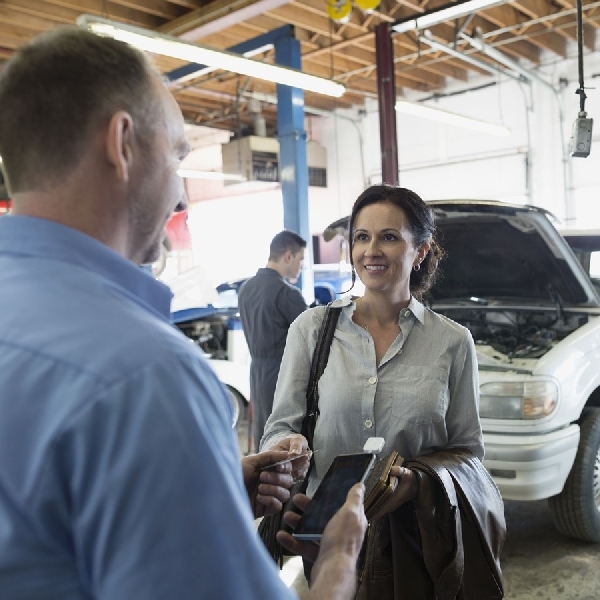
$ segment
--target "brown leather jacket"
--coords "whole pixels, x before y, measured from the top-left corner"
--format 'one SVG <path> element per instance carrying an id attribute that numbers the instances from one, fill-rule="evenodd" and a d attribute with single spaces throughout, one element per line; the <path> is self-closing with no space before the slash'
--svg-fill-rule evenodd
<path id="1" fill-rule="evenodd" d="M 365 546 L 356 600 L 482 600 L 503 598 L 504 594 L 499 557 L 506 535 L 503 502 L 496 486 L 480 461 L 468 450 L 460 448 L 437 452 L 407 461 L 402 465 L 413 470 L 419 479 L 419 493 L 417 498 L 370 525 Z"/>

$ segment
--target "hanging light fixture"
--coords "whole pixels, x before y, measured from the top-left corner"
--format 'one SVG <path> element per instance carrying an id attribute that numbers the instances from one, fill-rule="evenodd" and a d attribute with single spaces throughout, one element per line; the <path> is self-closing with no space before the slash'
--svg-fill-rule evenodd
<path id="1" fill-rule="evenodd" d="M 417 103 L 399 100 L 395 106 L 397 112 L 413 115 L 419 117 L 469 129 L 492 135 L 503 137 L 510 135 L 510 130 L 504 126 L 471 118 L 451 112 L 430 107 Z"/>
<path id="2" fill-rule="evenodd" d="M 401 33 L 414 30 L 421 30 L 438 24 L 465 16 L 481 10 L 504 4 L 507 0 L 463 0 L 425 12 L 419 16 L 396 21 L 391 25 L 391 29 L 397 33 Z"/>
<path id="3" fill-rule="evenodd" d="M 334 97 L 341 97 L 346 90 L 343 85 L 334 81 L 305 73 L 299 70 L 246 58 L 241 55 L 184 41 L 175 37 L 134 26 L 124 24 L 90 15 L 81 15 L 77 20 L 78 25 L 99 34 L 120 40 L 142 50 L 240 74 Z"/>

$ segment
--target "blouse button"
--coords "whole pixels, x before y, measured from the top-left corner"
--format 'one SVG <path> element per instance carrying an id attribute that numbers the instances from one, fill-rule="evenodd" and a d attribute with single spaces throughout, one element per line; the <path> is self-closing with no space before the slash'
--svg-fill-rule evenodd
<path id="1" fill-rule="evenodd" d="M 366 428 L 372 428 L 373 424 L 371 420 L 366 420 L 365 423 L 364 422 Z"/>
<path id="2" fill-rule="evenodd" d="M 374 377 L 370 377 L 368 381 L 370 384 L 374 384 L 377 383 L 377 377 L 373 376 Z"/>

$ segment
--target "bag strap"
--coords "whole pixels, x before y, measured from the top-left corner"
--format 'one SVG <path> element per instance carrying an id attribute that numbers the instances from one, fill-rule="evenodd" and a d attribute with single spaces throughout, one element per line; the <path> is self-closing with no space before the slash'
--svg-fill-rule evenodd
<path id="1" fill-rule="evenodd" d="M 307 405 L 306 414 L 303 420 L 301 433 L 306 437 L 311 450 L 313 442 L 311 433 L 314 428 L 308 427 L 309 421 L 318 419 L 319 411 L 318 404 L 319 400 L 318 389 L 318 382 L 327 365 L 331 345 L 339 316 L 341 312 L 341 307 L 332 307 L 331 303 L 327 305 L 324 317 L 320 327 L 315 349 L 312 360 L 310 375 L 306 393 Z"/>

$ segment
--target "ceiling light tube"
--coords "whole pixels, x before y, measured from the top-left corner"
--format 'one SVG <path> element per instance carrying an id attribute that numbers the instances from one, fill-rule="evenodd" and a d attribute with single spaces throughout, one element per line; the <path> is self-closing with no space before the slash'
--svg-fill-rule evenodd
<path id="1" fill-rule="evenodd" d="M 522 80 L 528 83 L 533 79 L 549 87 L 554 91 L 556 91 L 553 85 L 545 80 L 535 73 L 528 70 L 519 65 L 516 61 L 507 56 L 496 48 L 485 43 L 482 37 L 472 37 L 462 33 L 461 38 L 469 42 L 474 48 L 517 73 L 521 76 Z"/>
<path id="2" fill-rule="evenodd" d="M 77 24 L 98 34 L 120 40 L 142 50 L 240 74 L 334 97 L 341 97 L 345 91 L 345 87 L 338 82 L 305 73 L 299 70 L 250 59 L 237 54 L 183 41 L 171 36 L 89 15 L 81 15 L 77 20 Z"/>
<path id="3" fill-rule="evenodd" d="M 176 172 L 183 178 L 193 178 L 215 180 L 225 180 L 243 182 L 247 181 L 246 177 L 238 174 L 232 174 L 215 171 L 204 171 L 192 169 L 180 169 Z"/>
<path id="4" fill-rule="evenodd" d="M 510 131 L 507 127 L 480 120 L 416 103 L 400 100 L 395 105 L 396 111 L 465 128 L 466 128 L 493 135 L 503 137 L 510 135 Z"/>
<path id="5" fill-rule="evenodd" d="M 514 79 L 518 81 L 522 81 L 521 76 L 505 70 L 497 66 L 488 63 L 475 57 L 455 49 L 451 46 L 442 43 L 435 40 L 429 30 L 426 30 L 423 35 L 418 36 L 419 41 L 427 44 L 433 49 L 442 51 L 461 60 L 486 71 L 493 74 L 498 73 Z"/>
<path id="6" fill-rule="evenodd" d="M 426 12 L 416 17 L 405 20 L 398 21 L 391 25 L 391 29 L 397 33 L 401 33 L 413 30 L 423 29 L 447 21 L 465 16 L 483 9 L 490 8 L 505 3 L 507 0 L 466 0 L 468 1 L 458 2 L 436 9 Z"/>

